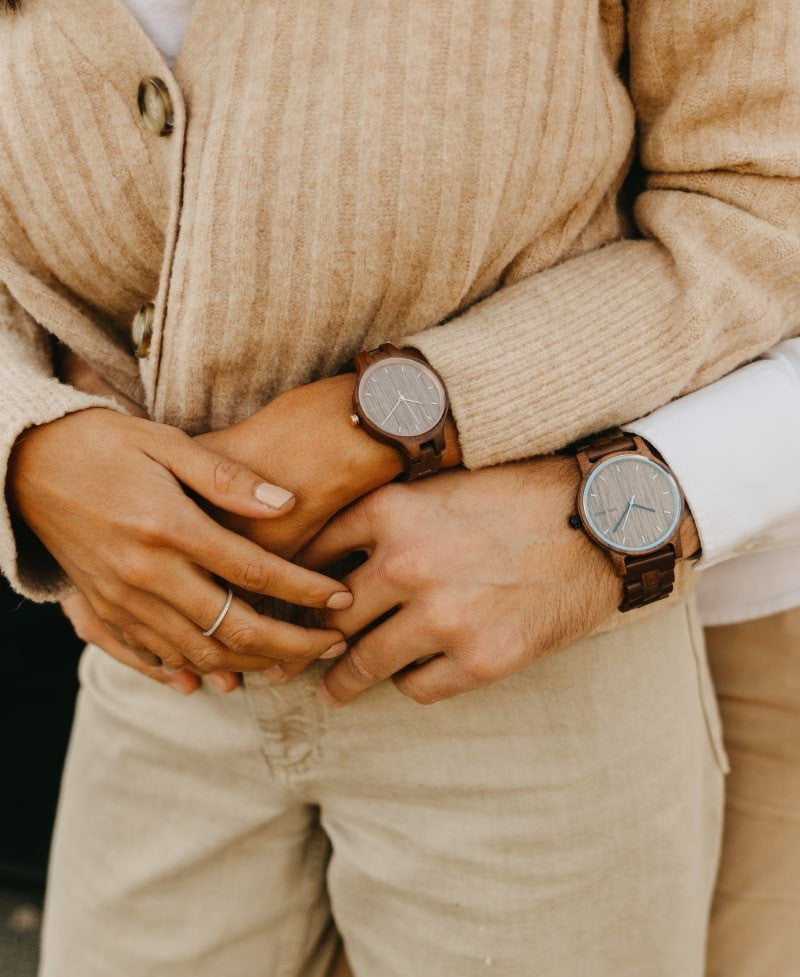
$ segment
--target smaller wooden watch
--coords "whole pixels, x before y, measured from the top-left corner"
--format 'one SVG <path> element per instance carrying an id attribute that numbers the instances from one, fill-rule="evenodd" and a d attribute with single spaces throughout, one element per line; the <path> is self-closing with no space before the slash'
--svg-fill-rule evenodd
<path id="1" fill-rule="evenodd" d="M 353 398 L 352 424 L 360 426 L 374 438 L 397 449 L 403 459 L 406 479 L 411 480 L 437 472 L 441 466 L 445 442 L 444 434 L 449 405 L 446 389 L 440 377 L 421 355 L 412 350 L 402 350 L 387 342 L 372 350 L 361 352 L 353 360 L 351 366 L 358 373 Z"/>
<path id="2" fill-rule="evenodd" d="M 639 436 L 612 429 L 572 446 L 582 477 L 577 500 L 577 514 L 570 517 L 570 525 L 583 530 L 592 541 L 606 552 L 616 572 L 624 581 L 624 597 L 619 609 L 627 611 L 664 598 L 672 593 L 676 560 L 682 558 L 681 525 L 686 512 L 683 494 L 673 473 Z"/>

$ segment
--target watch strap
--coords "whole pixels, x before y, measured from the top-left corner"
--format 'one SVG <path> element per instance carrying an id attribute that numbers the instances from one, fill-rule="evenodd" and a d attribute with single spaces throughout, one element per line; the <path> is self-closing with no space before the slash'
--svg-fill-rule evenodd
<path id="1" fill-rule="evenodd" d="M 676 555 L 674 545 L 668 544 L 655 553 L 639 556 L 630 556 L 625 558 L 624 594 L 619 609 L 624 612 L 638 608 L 666 597 L 672 592 L 674 586 Z"/>

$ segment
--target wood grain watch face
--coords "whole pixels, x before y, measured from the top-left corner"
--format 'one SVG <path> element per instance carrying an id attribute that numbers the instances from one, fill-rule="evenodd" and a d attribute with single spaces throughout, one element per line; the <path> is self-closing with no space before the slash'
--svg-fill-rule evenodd
<path id="1" fill-rule="evenodd" d="M 378 428 L 393 436 L 416 437 L 422 435 L 435 428 L 442 418 L 446 409 L 446 398 L 443 386 L 436 375 L 425 365 L 414 359 L 402 357 L 394 357 L 374 362 L 360 376 L 358 398 L 363 413 Z"/>
<path id="2" fill-rule="evenodd" d="M 628 454 L 609 458 L 594 469 L 587 480 L 581 498 L 584 520 L 588 528 L 607 546 L 622 553 L 641 553 L 655 549 L 673 535 L 681 517 L 681 496 L 676 481 L 665 468 L 653 461 L 640 455 Z"/>

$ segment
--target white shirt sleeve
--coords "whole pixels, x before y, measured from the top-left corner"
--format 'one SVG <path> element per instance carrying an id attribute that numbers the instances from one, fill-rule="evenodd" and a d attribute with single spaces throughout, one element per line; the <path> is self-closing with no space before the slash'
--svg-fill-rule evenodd
<path id="1" fill-rule="evenodd" d="M 744 366 L 723 379 L 668 404 L 625 428 L 640 435 L 657 449 L 677 475 L 696 523 L 702 546 L 701 567 L 708 567 L 742 554 L 800 545 L 800 338 L 778 344 L 766 357 Z"/>

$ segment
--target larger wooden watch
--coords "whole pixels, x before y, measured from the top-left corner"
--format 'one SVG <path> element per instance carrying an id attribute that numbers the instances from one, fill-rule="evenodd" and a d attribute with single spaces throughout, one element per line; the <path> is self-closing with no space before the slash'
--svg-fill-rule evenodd
<path id="1" fill-rule="evenodd" d="M 380 441 L 396 448 L 403 459 L 407 479 L 413 479 L 437 472 L 441 466 L 445 442 L 445 425 L 449 408 L 446 390 L 440 377 L 421 355 L 412 350 L 401 350 L 387 342 L 375 349 L 359 353 L 351 363 L 358 376 L 354 390 L 352 422 Z"/>
<path id="2" fill-rule="evenodd" d="M 676 560 L 682 557 L 681 526 L 685 513 L 684 496 L 673 473 L 640 437 L 616 429 L 576 444 L 573 448 L 582 476 L 577 501 L 578 514 L 571 519 L 572 525 L 583 529 L 590 539 L 606 552 L 615 570 L 624 579 L 624 596 L 619 610 L 627 611 L 666 597 L 672 592 Z"/>

